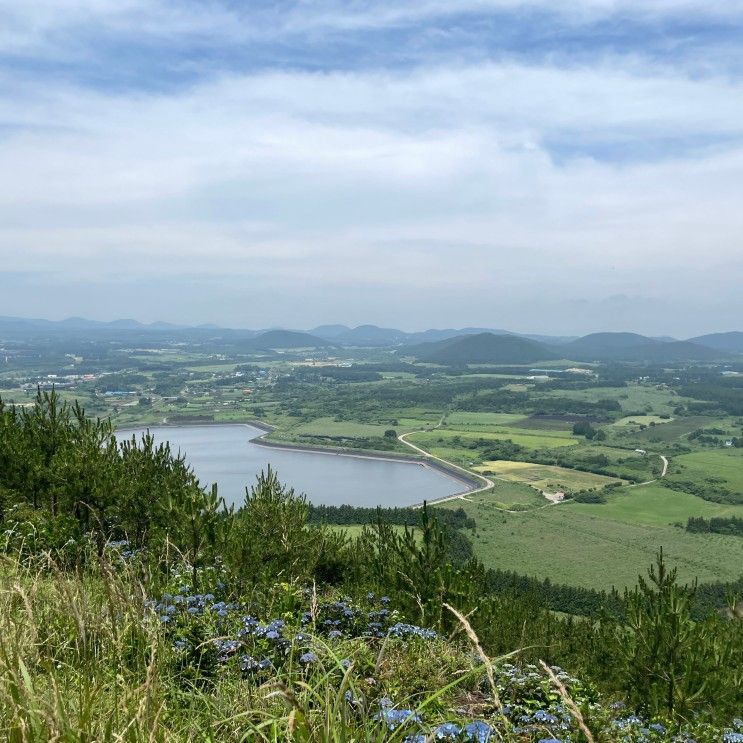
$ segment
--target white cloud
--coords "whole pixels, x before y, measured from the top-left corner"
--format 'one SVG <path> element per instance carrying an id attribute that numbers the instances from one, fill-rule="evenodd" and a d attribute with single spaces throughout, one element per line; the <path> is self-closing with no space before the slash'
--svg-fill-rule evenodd
<path id="1" fill-rule="evenodd" d="M 21 273 L 44 269 L 63 281 L 168 281 L 181 278 L 259 286 L 269 297 L 279 286 L 327 310 L 323 319 L 347 319 L 339 314 L 350 294 L 370 315 L 403 293 L 429 313 L 435 294 L 477 312 L 496 306 L 540 329 L 537 314 L 569 297 L 591 300 L 614 294 L 637 298 L 636 307 L 669 305 L 668 319 L 678 315 L 679 295 L 689 291 L 711 307 L 727 295 L 732 313 L 743 272 L 743 210 L 743 83 L 720 76 L 696 78 L 623 58 L 583 67 L 514 64 L 442 65 L 404 71 L 280 72 L 222 75 L 173 93 L 114 93 L 40 80 L 5 80 L 0 109 L 0 256 L 4 270 Z M 144 12 L 144 27 L 156 30 L 158 21 L 136 1 L 69 4 L 70 25 L 83 23 L 87 13 L 121 30 L 135 11 Z M 676 144 L 662 156 L 611 162 L 589 157 L 592 150 L 618 142 L 651 153 L 666 141 Z M 41 4 L 25 44 L 41 43 L 60 28 L 56 3 Z M 381 3 L 376 14 L 388 25 L 402 12 L 444 13 L 444 3 L 419 3 L 410 7 Z M 554 140 L 586 152 L 582 158 L 557 159 L 547 146 Z M 178 33 L 204 30 L 198 19 L 184 14 Z M 585 2 L 582 7 L 597 13 L 621 6 L 619 2 Z M 699 282 L 701 268 L 715 275 L 714 283 Z M 671 10 L 684 4 L 657 2 L 651 7 Z M 439 324 L 446 324 L 450 308 L 441 307 Z M 461 313 L 462 324 L 486 322 Z M 559 323 L 559 312 L 549 309 L 550 321 Z M 297 325 L 288 316 L 271 321 Z M 609 318 L 616 310 L 597 305 Z M 0 312 L 13 313 L 0 299 Z"/>
<path id="2" fill-rule="evenodd" d="M 134 41 L 155 40 L 167 46 L 189 42 L 221 44 L 256 39 L 266 40 L 302 35 L 387 29 L 429 22 L 445 22 L 454 16 L 503 12 L 517 14 L 529 11 L 548 12 L 566 25 L 579 26 L 612 17 L 647 22 L 672 18 L 740 21 L 743 17 L 743 0 L 712 1 L 696 0 L 520 0 L 409 0 L 377 0 L 373 3 L 344 0 L 310 0 L 279 8 L 269 3 L 238 4 L 218 1 L 181 0 L 175 3 L 164 0 L 37 0 L 20 3 L 15 0 L 0 0 L 0 48 L 9 53 L 72 57 L 84 55 L 85 45 L 109 36 L 114 39 L 129 38 Z"/>

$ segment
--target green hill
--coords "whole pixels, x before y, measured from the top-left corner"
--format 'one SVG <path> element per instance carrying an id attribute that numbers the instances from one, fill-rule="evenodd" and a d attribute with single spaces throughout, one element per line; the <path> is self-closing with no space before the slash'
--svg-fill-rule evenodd
<path id="1" fill-rule="evenodd" d="M 558 353 L 539 343 L 518 336 L 494 334 L 486 332 L 473 335 L 459 336 L 434 343 L 423 344 L 411 347 L 410 352 L 420 361 L 444 364 L 518 363 L 530 363 L 562 357 Z"/>
<path id="2" fill-rule="evenodd" d="M 689 339 L 690 342 L 718 350 L 726 353 L 737 354 L 743 354 L 743 332 L 739 331 L 731 331 L 733 332 L 716 333 L 705 335 Z"/>
<path id="3" fill-rule="evenodd" d="M 334 337 L 340 343 L 347 346 L 376 347 L 388 346 L 403 342 L 407 335 L 405 332 L 392 328 L 383 328 L 372 325 L 362 325 L 341 333 Z"/>
<path id="4" fill-rule="evenodd" d="M 329 347 L 334 344 L 324 339 L 303 332 L 280 330 L 272 330 L 263 333 L 250 341 L 250 346 L 259 350 L 268 350 L 278 348 L 312 348 Z"/>
<path id="5" fill-rule="evenodd" d="M 581 361 L 619 361 L 642 362 L 661 362 L 701 360 L 714 360 L 726 355 L 719 351 L 691 341 L 663 341 L 632 333 L 607 333 L 590 334 L 569 343 L 559 346 L 560 353 L 563 357 Z"/>

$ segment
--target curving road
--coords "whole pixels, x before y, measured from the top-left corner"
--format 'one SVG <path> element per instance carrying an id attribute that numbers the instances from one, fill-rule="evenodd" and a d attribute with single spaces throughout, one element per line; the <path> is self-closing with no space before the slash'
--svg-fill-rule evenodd
<path id="1" fill-rule="evenodd" d="M 663 468 L 662 472 L 660 476 L 661 478 L 665 476 L 666 475 L 669 464 L 669 460 L 663 455 L 659 455 L 661 459 L 663 462 Z"/>
<path id="2" fill-rule="evenodd" d="M 444 413 L 437 425 L 431 428 L 413 431 L 398 435 L 398 440 L 425 458 L 435 460 L 449 467 L 460 471 L 471 477 L 475 477 L 484 482 L 482 486 L 467 492 L 444 497 L 431 502 L 441 503 L 457 499 L 468 500 L 466 496 L 480 493 L 488 490 L 494 486 L 494 482 L 481 474 L 472 471 L 437 456 L 406 440 L 406 437 L 419 433 L 426 433 L 438 429 L 442 424 L 446 416 Z M 667 473 L 669 462 L 668 457 L 658 454 L 663 463 L 662 471 L 658 479 L 665 477 Z M 549 502 L 547 506 L 566 502 L 551 499 L 547 493 L 543 493 Z M 651 484 L 657 480 L 650 480 L 645 482 L 628 486 L 635 487 Z M 511 513 L 522 513 L 522 511 L 510 511 L 510 509 L 497 509 L 507 511 Z"/>
<path id="3" fill-rule="evenodd" d="M 425 433 L 436 429 L 427 429 L 429 430 L 412 431 L 398 436 L 398 440 L 425 458 L 435 460 L 449 467 L 460 471 L 471 477 L 475 477 L 484 483 L 481 487 L 471 490 L 466 493 L 462 493 L 437 499 L 431 502 L 439 503 L 456 499 L 465 499 L 465 495 L 473 495 L 488 490 L 494 486 L 493 481 L 480 474 L 467 469 L 432 454 L 412 443 L 406 440 L 406 437 L 418 433 Z"/>

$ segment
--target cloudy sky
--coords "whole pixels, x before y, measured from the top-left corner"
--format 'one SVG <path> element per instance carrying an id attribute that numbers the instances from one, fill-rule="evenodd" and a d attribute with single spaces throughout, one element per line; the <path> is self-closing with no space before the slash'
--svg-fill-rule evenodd
<path id="1" fill-rule="evenodd" d="M 60 319 L 72 315 L 256 327 L 308 327 L 322 322 L 373 323 L 412 329 L 473 325 L 562 334 L 610 329 L 682 336 L 743 326 L 743 0 L 310 0 L 0 0 L 0 314 Z"/>

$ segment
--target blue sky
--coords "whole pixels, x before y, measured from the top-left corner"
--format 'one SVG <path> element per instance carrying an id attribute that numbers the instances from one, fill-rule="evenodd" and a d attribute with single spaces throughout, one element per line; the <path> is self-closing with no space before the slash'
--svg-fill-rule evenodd
<path id="1" fill-rule="evenodd" d="M 409 328 L 474 325 L 566 334 L 612 329 L 684 336 L 714 330 L 743 329 L 743 46 L 743 1 L 638 0 L 459 0 L 254 2 L 149 0 L 0 0 L 0 314 L 61 318 L 72 315 L 250 326 L 306 327 L 324 322 L 375 323 Z"/>

